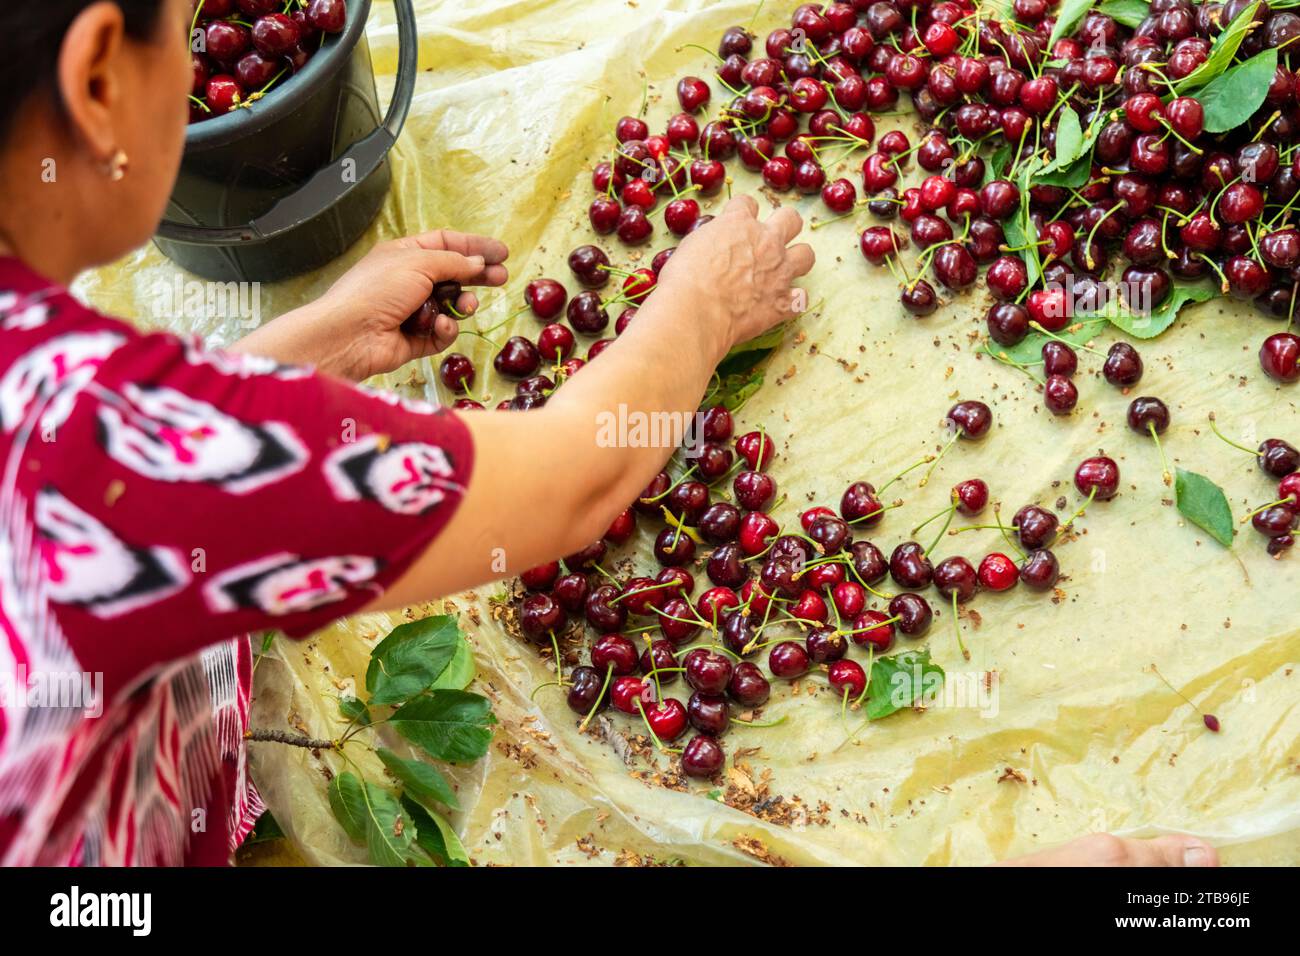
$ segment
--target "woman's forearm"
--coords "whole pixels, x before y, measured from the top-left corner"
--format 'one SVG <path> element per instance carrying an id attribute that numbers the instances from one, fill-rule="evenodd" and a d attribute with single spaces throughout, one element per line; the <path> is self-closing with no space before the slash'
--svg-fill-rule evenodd
<path id="1" fill-rule="evenodd" d="M 676 450 L 725 351 L 709 309 L 669 292 L 651 300 L 621 337 L 562 387 L 544 408 L 524 413 L 470 412 L 463 416 L 473 438 L 476 457 L 471 485 L 455 517 L 412 574 L 385 597 L 384 606 L 400 606 L 516 573 L 597 541 L 620 512 L 629 506 Z"/>
<path id="2" fill-rule="evenodd" d="M 471 482 L 453 519 L 407 575 L 375 606 L 399 607 L 514 574 L 596 542 L 673 454 L 699 405 L 718 363 L 733 345 L 761 334 L 792 314 L 792 282 L 813 267 L 813 252 L 805 245 L 788 246 L 803 226 L 797 214 L 786 207 L 760 224 L 754 200 L 744 197 L 734 200 L 718 219 L 685 239 L 661 276 L 659 285 L 618 340 L 561 387 L 543 408 L 523 413 L 471 412 L 462 416 L 473 437 L 475 460 Z"/>

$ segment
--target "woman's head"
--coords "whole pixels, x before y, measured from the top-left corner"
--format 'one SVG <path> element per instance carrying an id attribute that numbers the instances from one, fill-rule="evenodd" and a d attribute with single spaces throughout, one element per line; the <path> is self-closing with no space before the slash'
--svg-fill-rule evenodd
<path id="1" fill-rule="evenodd" d="M 22 255 L 26 236 L 54 224 L 31 221 L 45 210 L 55 219 L 79 219 L 71 242 L 80 247 L 76 269 L 114 258 L 147 240 L 160 219 L 179 167 L 188 116 L 187 97 L 192 81 L 187 35 L 195 0 L 8 0 L 0 5 L 0 191 L 0 237 Z M 25 217 L 14 222 L 2 209 L 25 209 Z"/>

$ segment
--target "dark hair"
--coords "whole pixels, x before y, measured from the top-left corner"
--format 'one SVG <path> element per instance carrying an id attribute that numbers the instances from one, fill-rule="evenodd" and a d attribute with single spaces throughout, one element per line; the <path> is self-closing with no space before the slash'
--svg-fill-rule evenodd
<path id="1" fill-rule="evenodd" d="M 96 0 L 0 0 L 0 143 L 6 138 L 18 109 L 36 91 L 53 85 L 60 50 L 65 33 L 79 14 Z M 122 10 L 128 35 L 138 39 L 146 39 L 154 35 L 165 0 L 113 0 Z"/>

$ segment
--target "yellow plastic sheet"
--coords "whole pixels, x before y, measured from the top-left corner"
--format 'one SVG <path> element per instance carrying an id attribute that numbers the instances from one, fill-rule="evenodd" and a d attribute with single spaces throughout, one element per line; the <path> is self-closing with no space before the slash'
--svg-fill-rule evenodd
<path id="1" fill-rule="evenodd" d="M 776 729 L 734 729 L 724 742 L 741 767 L 717 794 L 709 784 L 672 791 L 632 775 L 619 736 L 637 729 L 616 715 L 605 740 L 576 734 L 576 720 L 554 688 L 529 696 L 550 674 L 544 661 L 493 624 L 487 600 L 501 585 L 453 600 L 478 656 L 479 690 L 492 696 L 501 723 L 487 759 L 453 773 L 465 810 L 454 820 L 479 864 L 695 863 L 980 864 L 1103 830 L 1138 835 L 1184 830 L 1213 840 L 1230 863 L 1296 863 L 1300 853 L 1300 555 L 1275 563 L 1247 526 L 1230 553 L 1179 518 L 1153 445 L 1124 428 L 1126 398 L 1099 378 L 1097 357 L 1083 354 L 1079 411 L 1065 420 L 1048 415 L 1030 380 L 978 354 L 986 300 L 969 293 L 922 322 L 901 315 L 890 275 L 863 264 L 852 223 L 837 223 L 810 234 L 820 259 L 809 285 L 813 307 L 772 360 L 766 384 L 743 411 L 742 425 L 765 424 L 779 444 L 773 471 L 789 498 L 777 516 L 787 522 L 811 499 L 831 505 L 853 479 L 881 482 L 938 445 L 944 411 L 958 397 L 981 398 L 993 406 L 998 426 L 986 443 L 954 448 L 926 489 L 904 481 L 905 506 L 889 515 L 875 538 L 887 550 L 946 502 L 947 487 L 964 477 L 984 476 L 1007 514 L 1034 500 L 1070 513 L 1079 501 L 1069 482 L 1075 463 L 1104 449 L 1124 470 L 1121 497 L 1089 509 L 1080 538 L 1059 550 L 1065 576 L 1058 599 L 1021 590 L 979 597 L 961 623 L 973 659 L 961 660 L 948 614 L 942 608 L 927 642 L 953 682 L 998 675 L 997 715 L 952 706 L 900 714 L 870 726 L 847 746 L 835 698 L 808 679 L 799 691 L 779 682 L 764 719 L 790 718 Z M 396 154 L 393 194 L 370 234 L 344 259 L 315 276 L 261 291 L 267 317 L 316 296 L 375 240 L 440 226 L 500 235 L 513 249 L 509 298 L 490 304 L 479 323 L 486 328 L 517 307 L 525 280 L 543 274 L 569 281 L 563 259 L 574 245 L 592 240 L 585 221 L 590 166 L 609 145 L 613 121 L 638 107 L 647 81 L 654 124 L 675 112 L 674 83 L 685 72 L 711 76 L 706 55 L 683 44 L 713 45 L 726 25 L 749 22 L 755 3 L 677 0 L 468 0 L 458 3 L 419 2 L 422 68 L 415 105 Z M 1278 389 L 1259 373 L 1254 352 L 1270 325 L 1248 308 L 1220 299 L 1188 310 L 1174 329 L 1142 347 L 1147 369 L 1139 392 L 1163 397 L 1175 415 L 1164 445 L 1174 462 L 1223 484 L 1238 518 L 1273 495 L 1252 461 L 1209 436 L 1207 415 L 1248 444 L 1273 435 L 1300 440 L 1297 389 Z M 355 619 L 300 643 L 281 639 L 257 671 L 256 725 L 328 735 L 339 730 L 336 697 L 363 672 L 369 649 L 399 617 Z M 253 770 L 273 812 L 309 863 L 363 862 L 329 815 L 322 762 L 305 752 L 258 745 Z M 195 329 L 221 345 L 242 334 L 235 321 L 159 314 L 152 301 L 177 270 L 150 248 L 81 283 L 96 306 L 143 322 Z M 384 98 L 397 62 L 391 8 L 378 2 L 369 33 Z M 408 394 L 435 394 L 433 368 L 421 362 L 387 380 Z M 1192 709 L 1143 669 L 1151 663 L 1223 725 L 1208 734 Z M 940 555 L 998 550 L 997 531 L 950 537 Z M 761 37 L 793 6 L 768 3 L 754 25 Z M 466 336 L 458 345 L 485 368 L 491 350 Z M 736 190 L 757 192 L 758 179 L 732 163 Z M 789 197 L 809 216 L 825 216 L 819 202 Z M 916 133 L 910 116 L 880 121 Z M 757 817 L 710 797 L 759 808 Z M 616 265 L 631 259 L 616 243 L 610 250 Z"/>

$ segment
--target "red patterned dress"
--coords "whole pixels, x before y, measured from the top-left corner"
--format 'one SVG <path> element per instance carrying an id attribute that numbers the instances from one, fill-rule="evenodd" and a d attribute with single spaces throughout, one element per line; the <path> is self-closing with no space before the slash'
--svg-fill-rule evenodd
<path id="1" fill-rule="evenodd" d="M 263 808 L 245 769 L 243 737 L 247 722 L 252 664 L 248 632 L 272 628 L 299 637 L 367 605 L 402 575 L 450 519 L 469 479 L 473 449 L 465 426 L 452 413 L 362 389 L 304 368 L 206 350 L 197 340 L 149 334 L 95 313 L 15 260 L 0 259 L 0 819 L 0 863 L 8 865 L 224 864 Z"/>

